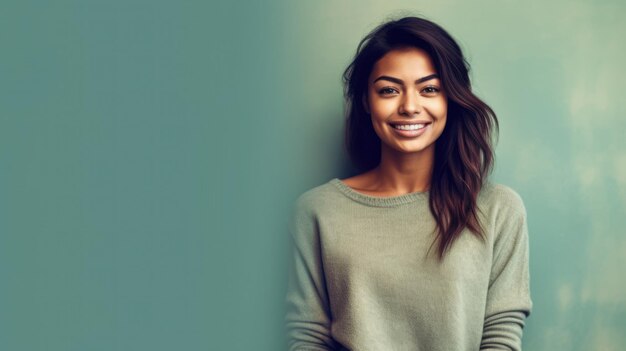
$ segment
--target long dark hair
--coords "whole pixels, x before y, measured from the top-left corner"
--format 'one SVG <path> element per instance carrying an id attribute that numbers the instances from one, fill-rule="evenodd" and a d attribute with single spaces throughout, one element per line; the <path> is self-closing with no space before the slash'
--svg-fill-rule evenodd
<path id="1" fill-rule="evenodd" d="M 364 107 L 362 100 L 367 93 L 368 79 L 375 63 L 390 50 L 411 46 L 425 50 L 429 54 L 442 83 L 442 88 L 447 95 L 448 111 L 445 129 L 435 143 L 435 157 L 429 195 L 429 206 L 437 224 L 439 243 L 438 258 L 442 258 L 465 227 L 484 241 L 485 235 L 477 214 L 477 197 L 493 167 L 494 157 L 492 135 L 492 129 L 499 130 L 498 120 L 493 110 L 472 92 L 469 76 L 470 65 L 465 59 L 460 48 L 451 35 L 438 25 L 426 19 L 415 17 L 405 17 L 395 20 L 390 20 L 380 25 L 362 39 L 358 46 L 355 57 L 343 73 L 344 91 L 347 102 L 346 114 L 345 145 L 351 160 L 360 171 L 372 169 L 380 163 L 381 151 L 381 141 L 375 132 L 370 118 Z"/>

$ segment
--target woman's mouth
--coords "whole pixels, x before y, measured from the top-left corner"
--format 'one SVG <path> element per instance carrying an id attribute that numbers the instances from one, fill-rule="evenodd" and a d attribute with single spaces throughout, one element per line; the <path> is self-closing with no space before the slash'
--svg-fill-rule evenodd
<path id="1" fill-rule="evenodd" d="M 406 137 L 416 137 L 424 133 L 425 131 L 432 123 L 421 123 L 417 124 L 393 124 L 391 125 L 393 129 L 398 135 Z"/>

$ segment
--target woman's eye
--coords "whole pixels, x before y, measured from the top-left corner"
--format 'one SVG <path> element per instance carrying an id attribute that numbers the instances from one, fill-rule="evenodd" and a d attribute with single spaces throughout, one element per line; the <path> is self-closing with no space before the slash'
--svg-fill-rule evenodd
<path id="1" fill-rule="evenodd" d="M 387 95 L 395 93 L 396 91 L 395 89 L 387 87 L 386 87 L 379 90 L 379 93 L 383 95 Z"/>
<path id="2" fill-rule="evenodd" d="M 428 86 L 423 89 L 424 92 L 428 94 L 433 94 L 439 92 L 439 89 L 433 86 Z"/>

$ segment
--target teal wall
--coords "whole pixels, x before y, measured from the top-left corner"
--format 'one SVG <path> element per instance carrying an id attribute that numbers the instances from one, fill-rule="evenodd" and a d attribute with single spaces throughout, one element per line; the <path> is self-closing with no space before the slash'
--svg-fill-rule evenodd
<path id="1" fill-rule="evenodd" d="M 501 125 L 494 179 L 515 188 L 526 202 L 530 231 L 531 285 L 534 309 L 525 329 L 524 344 L 526 350 L 621 350 L 626 343 L 626 235 L 626 112 L 621 95 L 625 89 L 626 35 L 626 3 L 603 1 L 415 1 L 296 1 L 232 2 L 137 0 L 115 1 L 13 1 L 4 2 L 0 11 L 0 317 L 0 350 L 279 350 L 288 242 L 286 223 L 291 201 L 301 192 L 337 176 L 347 176 L 351 171 L 342 148 L 342 89 L 339 78 L 362 36 L 389 15 L 420 14 L 441 24 L 460 42 L 470 63 L 475 90 L 498 114 Z"/>

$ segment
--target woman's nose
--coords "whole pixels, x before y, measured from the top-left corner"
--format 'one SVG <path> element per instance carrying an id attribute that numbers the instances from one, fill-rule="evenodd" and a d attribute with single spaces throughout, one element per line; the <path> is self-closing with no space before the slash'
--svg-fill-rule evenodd
<path id="1" fill-rule="evenodd" d="M 412 115 L 413 114 L 417 114 L 421 113 L 422 108 L 420 104 L 418 93 L 414 92 L 409 92 L 405 94 L 400 106 L 400 113 Z"/>

